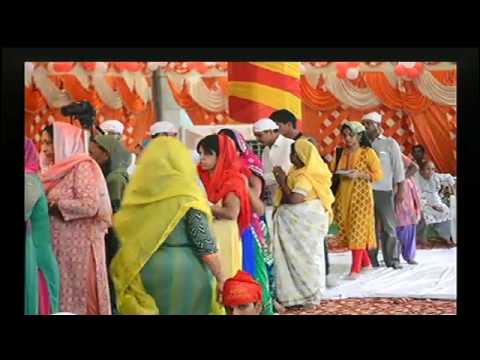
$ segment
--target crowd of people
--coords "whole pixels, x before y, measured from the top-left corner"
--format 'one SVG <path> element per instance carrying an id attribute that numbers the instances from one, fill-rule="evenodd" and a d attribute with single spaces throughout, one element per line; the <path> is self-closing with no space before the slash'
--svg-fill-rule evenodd
<path id="1" fill-rule="evenodd" d="M 414 147 L 411 158 L 403 155 L 396 140 L 381 134 L 382 115 L 375 112 L 365 115 L 361 122 L 348 121 L 340 128 L 344 146 L 337 148 L 333 160 L 328 164 L 320 154 L 316 140 L 298 131 L 295 116 L 287 110 L 279 110 L 251 125 L 255 136 L 264 147 L 261 157 L 257 156 L 239 131 L 228 128 L 204 137 L 192 152 L 178 138 L 178 129 L 166 120 L 152 124 L 148 141 L 137 146 L 133 155 L 122 144 L 123 125 L 117 120 L 104 121 L 86 144 L 84 130 L 66 123 L 56 122 L 42 130 L 40 156 L 31 140 L 25 138 L 25 214 L 26 238 L 25 314 L 69 313 L 82 315 L 139 314 L 199 314 L 268 315 L 282 313 L 288 308 L 317 306 L 330 283 L 329 279 L 328 234 L 334 223 L 344 244 L 351 250 L 352 262 L 348 279 L 355 280 L 364 272 L 380 266 L 401 269 L 400 256 L 410 265 L 415 265 L 416 241 L 425 242 L 429 230 L 450 243 L 452 214 L 446 201 L 454 194 L 455 180 L 451 175 L 437 173 L 421 144 Z M 384 263 L 377 257 L 381 248 Z"/>

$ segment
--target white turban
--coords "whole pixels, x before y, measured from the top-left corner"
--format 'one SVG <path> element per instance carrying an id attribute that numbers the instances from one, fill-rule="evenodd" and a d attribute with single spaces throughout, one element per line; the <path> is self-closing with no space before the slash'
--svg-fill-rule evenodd
<path id="1" fill-rule="evenodd" d="M 263 118 L 254 123 L 254 132 L 262 132 L 270 130 L 278 130 L 279 126 L 272 120 L 268 118 Z"/>
<path id="2" fill-rule="evenodd" d="M 382 119 L 382 115 L 380 113 L 376 112 L 372 112 L 367 114 L 362 117 L 362 120 L 369 120 L 374 122 L 378 124 L 381 124 Z"/>
<path id="3" fill-rule="evenodd" d="M 178 133 L 178 131 L 177 127 L 173 124 L 167 121 L 158 121 L 153 124 L 150 128 L 150 136 L 153 136 L 160 133 Z"/>
<path id="4" fill-rule="evenodd" d="M 113 133 L 121 135 L 123 135 L 124 130 L 124 126 L 120 121 L 116 120 L 107 120 L 103 122 L 100 125 L 101 130 L 108 133 Z"/>

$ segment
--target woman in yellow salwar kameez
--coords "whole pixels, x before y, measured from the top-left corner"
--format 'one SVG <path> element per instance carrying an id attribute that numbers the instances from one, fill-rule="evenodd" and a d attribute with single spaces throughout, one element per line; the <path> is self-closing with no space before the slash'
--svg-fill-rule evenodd
<path id="1" fill-rule="evenodd" d="M 224 278 L 218 256 L 216 243 L 210 231 L 211 213 L 205 193 L 198 185 L 199 179 L 189 151 L 178 139 L 170 137 L 160 137 L 151 141 L 138 163 L 135 174 L 126 189 L 120 209 L 114 217 L 114 228 L 119 238 L 120 248 L 111 265 L 111 272 L 117 296 L 117 306 L 120 314 L 147 314 L 191 315 L 224 314 L 224 308 L 216 301 L 221 301 Z"/>
<path id="2" fill-rule="evenodd" d="M 373 149 L 366 135 L 364 126 L 358 122 L 346 122 L 340 130 L 346 145 L 341 154 L 339 160 L 335 158 L 332 162 L 331 169 L 340 175 L 340 184 L 336 196 L 334 207 L 335 221 L 339 228 L 339 235 L 345 244 L 352 252 L 352 265 L 349 279 L 357 279 L 362 268 L 368 270 L 372 268 L 367 250 L 376 247 L 374 204 L 372 183 L 381 180 L 383 176 L 380 160 Z"/>

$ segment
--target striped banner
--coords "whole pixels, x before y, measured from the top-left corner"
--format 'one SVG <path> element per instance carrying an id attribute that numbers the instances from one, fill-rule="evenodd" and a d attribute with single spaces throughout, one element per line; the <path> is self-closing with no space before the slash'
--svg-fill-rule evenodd
<path id="1" fill-rule="evenodd" d="M 302 117 L 301 108 L 300 74 L 300 62 L 228 62 L 228 72 L 229 116 L 234 120 L 240 123 L 253 123 L 261 118 L 267 117 L 276 110 L 282 109 L 286 109 L 293 113 L 299 121 Z"/>

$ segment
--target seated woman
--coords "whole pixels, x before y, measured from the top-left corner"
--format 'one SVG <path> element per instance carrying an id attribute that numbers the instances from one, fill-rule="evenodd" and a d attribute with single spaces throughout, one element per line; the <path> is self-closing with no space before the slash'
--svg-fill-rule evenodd
<path id="1" fill-rule="evenodd" d="M 254 239 L 250 229 L 252 214 L 246 177 L 240 173 L 241 165 L 233 141 L 228 137 L 221 135 L 209 135 L 201 140 L 197 147 L 200 157 L 200 163 L 198 167 L 198 171 L 208 197 L 215 220 L 212 227 L 218 242 L 220 257 L 225 276 L 229 278 L 234 276 L 238 270 L 244 270 L 255 276 L 255 267 L 254 258 L 249 257 L 242 265 L 242 237 L 245 244 L 254 246 Z"/>
<path id="2" fill-rule="evenodd" d="M 26 227 L 25 250 L 25 315 L 46 315 L 58 312 L 59 306 L 60 277 L 57 260 L 53 251 L 48 210 L 48 205 L 43 186 L 36 173 L 40 170 L 38 155 L 33 142 L 25 137 L 25 223 Z"/>
<path id="3" fill-rule="evenodd" d="M 111 315 L 111 310 L 105 252 L 105 236 L 111 224 L 112 211 L 106 182 L 99 166 L 88 154 L 84 138 L 84 133 L 81 129 L 66 123 L 55 122 L 43 130 L 41 138 L 43 154 L 49 165 L 41 177 L 47 193 L 54 250 L 59 264 L 61 277 L 60 290 L 60 311 L 83 315 Z"/>
<path id="4" fill-rule="evenodd" d="M 340 182 L 336 195 L 334 207 L 335 221 L 339 228 L 339 235 L 344 243 L 352 252 L 352 265 L 349 279 L 353 280 L 359 277 L 361 269 L 370 270 L 372 267 L 367 250 L 376 248 L 374 205 L 372 183 L 381 180 L 383 176 L 380 160 L 373 149 L 365 131 L 365 127 L 360 122 L 348 121 L 342 126 L 341 131 L 345 145 L 339 159 L 334 158 L 330 167 L 341 173 Z"/>
<path id="5" fill-rule="evenodd" d="M 126 189 L 121 208 L 114 216 L 114 227 L 120 243 L 120 248 L 112 261 L 111 274 L 116 289 L 117 307 L 120 314 L 155 315 L 161 314 L 180 315 L 196 315 L 221 314 L 225 311 L 217 302 L 221 297 L 224 281 L 214 239 L 209 229 L 211 214 L 206 197 L 197 184 L 198 175 L 191 159 L 191 153 L 178 139 L 170 137 L 160 137 L 151 141 L 138 162 L 135 174 Z"/>
<path id="6" fill-rule="evenodd" d="M 124 192 L 129 180 L 128 167 L 131 160 L 130 153 L 124 147 L 121 142 L 117 137 L 110 135 L 98 135 L 91 141 L 90 148 L 90 156 L 99 164 L 106 179 L 108 189 L 113 213 L 118 212 Z M 111 227 L 105 239 L 106 249 L 106 255 L 107 269 L 110 267 L 111 261 L 118 249 L 118 240 L 112 228 Z M 115 293 L 110 274 L 109 277 L 109 283 L 112 308 L 112 312 L 115 313 Z"/>
<path id="7" fill-rule="evenodd" d="M 451 230 L 451 217 L 449 207 L 443 203 L 440 194 L 442 186 L 440 177 L 434 172 L 435 166 L 430 160 L 422 164 L 420 171 L 416 176 L 416 181 L 421 192 L 422 212 L 422 219 L 417 228 L 417 237 L 425 244 L 427 240 L 426 237 L 427 227 L 433 228 L 441 239 L 450 244 Z"/>
<path id="8" fill-rule="evenodd" d="M 328 167 L 321 158 L 315 146 L 306 139 L 300 139 L 292 144 L 291 161 L 293 166 L 287 177 L 280 167 L 274 167 L 274 174 L 281 190 L 275 194 L 274 204 L 276 208 L 273 219 L 273 245 L 276 274 L 277 298 L 282 305 L 288 307 L 299 305 L 309 307 L 317 305 L 326 287 L 326 280 L 324 250 L 324 240 L 333 217 L 332 208 L 334 197 L 330 189 L 332 176 Z"/>
<path id="9" fill-rule="evenodd" d="M 252 209 L 251 229 L 253 236 L 253 251 L 244 241 L 242 248 L 243 252 L 242 256 L 245 269 L 245 262 L 253 262 L 255 267 L 255 279 L 262 285 L 263 305 L 263 313 L 273 313 L 273 291 L 274 287 L 273 268 L 273 257 L 270 238 L 265 219 L 265 206 L 262 200 L 265 182 L 263 174 L 263 170 L 261 161 L 248 146 L 244 138 L 238 131 L 231 129 L 221 129 L 218 134 L 226 135 L 234 141 L 242 165 L 240 171 L 244 175 L 248 178 L 248 185 L 250 202 Z"/>

